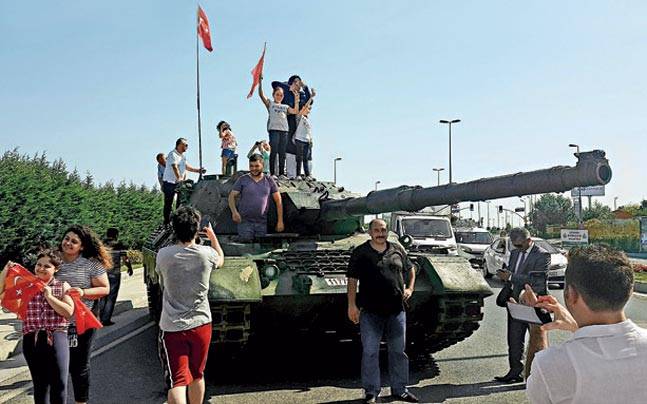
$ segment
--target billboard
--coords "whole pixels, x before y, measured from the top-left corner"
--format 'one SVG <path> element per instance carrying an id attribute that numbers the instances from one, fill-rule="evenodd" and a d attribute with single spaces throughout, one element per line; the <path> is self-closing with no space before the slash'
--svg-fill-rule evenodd
<path id="1" fill-rule="evenodd" d="M 588 244 L 589 240 L 588 230 L 561 229 L 561 241 L 563 245 L 577 245 Z"/>
<path id="2" fill-rule="evenodd" d="M 571 197 L 576 198 L 580 196 L 605 196 L 605 185 L 596 185 L 598 186 L 578 187 L 571 189 Z"/>

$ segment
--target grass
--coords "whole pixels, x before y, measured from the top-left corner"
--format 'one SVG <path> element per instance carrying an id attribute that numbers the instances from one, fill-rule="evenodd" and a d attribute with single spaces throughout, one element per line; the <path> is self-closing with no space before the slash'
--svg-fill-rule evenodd
<path id="1" fill-rule="evenodd" d="M 641 272 L 637 273 L 634 273 L 635 279 L 636 282 L 647 283 L 647 272 Z"/>

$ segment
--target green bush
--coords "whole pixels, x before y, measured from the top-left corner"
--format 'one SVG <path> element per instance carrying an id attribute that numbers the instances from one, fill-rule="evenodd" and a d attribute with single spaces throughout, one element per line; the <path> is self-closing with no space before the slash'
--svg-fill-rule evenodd
<path id="1" fill-rule="evenodd" d="M 639 252 L 640 248 L 640 240 L 630 237 L 617 237 L 613 238 L 602 238 L 590 239 L 590 243 L 603 243 L 608 245 L 613 248 L 627 252 Z"/>
<path id="2" fill-rule="evenodd" d="M 107 228 L 114 227 L 119 229 L 121 241 L 129 248 L 140 249 L 145 239 L 161 223 L 163 199 L 159 191 L 123 182 L 116 186 L 111 181 L 101 185 L 95 185 L 89 173 L 82 179 L 76 170 L 68 172 L 65 163 L 59 159 L 50 163 L 44 154 L 29 156 L 21 154 L 16 149 L 5 152 L 0 158 L 0 264 L 9 259 L 19 259 L 43 246 L 57 247 L 66 228 L 75 223 L 88 225 L 100 236 L 105 235 Z"/>

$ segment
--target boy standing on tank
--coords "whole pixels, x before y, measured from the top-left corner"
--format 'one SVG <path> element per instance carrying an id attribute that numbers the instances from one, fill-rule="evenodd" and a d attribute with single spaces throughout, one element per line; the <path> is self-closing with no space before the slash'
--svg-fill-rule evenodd
<path id="1" fill-rule="evenodd" d="M 356 247 L 351 254 L 348 267 L 348 317 L 355 324 L 359 323 L 362 345 L 362 356 L 361 371 L 362 385 L 365 391 L 364 403 L 375 403 L 381 390 L 379 359 L 379 350 L 382 337 L 386 334 L 388 350 L 388 361 L 391 392 L 394 399 L 409 402 L 418 402 L 417 397 L 407 390 L 409 367 L 408 357 L 405 352 L 406 316 L 404 305 L 413 293 L 415 281 L 415 269 L 406 252 L 400 245 L 387 241 L 388 232 L 385 220 L 375 219 L 369 223 L 369 232 L 371 239 Z M 362 284 L 357 296 L 358 282 Z"/>

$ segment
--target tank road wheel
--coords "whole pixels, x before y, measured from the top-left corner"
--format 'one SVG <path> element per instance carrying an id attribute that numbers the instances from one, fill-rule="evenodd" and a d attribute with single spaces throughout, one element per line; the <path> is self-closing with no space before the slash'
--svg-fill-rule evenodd
<path id="1" fill-rule="evenodd" d="M 146 284 L 148 300 L 149 316 L 155 323 L 159 323 L 162 307 L 162 295 L 159 284 L 154 284 L 147 282 Z"/>
<path id="2" fill-rule="evenodd" d="M 482 271 L 483 277 L 487 279 L 492 277 L 492 275 L 489 271 L 487 264 L 487 260 L 484 259 L 482 267 Z"/>

